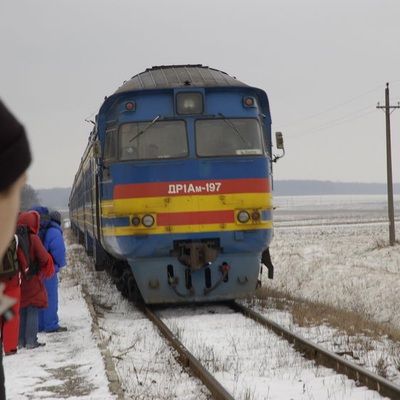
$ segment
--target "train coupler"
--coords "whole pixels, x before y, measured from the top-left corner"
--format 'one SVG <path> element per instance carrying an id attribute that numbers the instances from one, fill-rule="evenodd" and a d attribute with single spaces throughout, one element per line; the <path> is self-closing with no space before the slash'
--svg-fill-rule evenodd
<path id="1" fill-rule="evenodd" d="M 174 242 L 174 249 L 171 255 L 176 254 L 178 261 L 182 264 L 190 268 L 194 271 L 199 270 L 205 266 L 211 264 L 216 260 L 217 256 L 220 251 L 219 245 L 219 241 L 214 239 L 195 241 L 186 241 L 186 240 Z"/>

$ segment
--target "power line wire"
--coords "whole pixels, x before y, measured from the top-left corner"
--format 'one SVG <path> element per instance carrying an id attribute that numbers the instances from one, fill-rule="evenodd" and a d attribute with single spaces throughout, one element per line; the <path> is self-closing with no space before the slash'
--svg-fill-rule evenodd
<path id="1" fill-rule="evenodd" d="M 337 104 L 327 109 L 297 120 L 284 124 L 278 125 L 280 126 L 276 129 L 282 130 L 282 128 L 302 122 L 316 117 L 327 113 L 344 106 L 359 99 L 379 90 L 382 89 L 382 85 L 378 86 L 350 99 L 343 102 Z M 400 82 L 400 78 L 390 82 L 388 83 L 394 84 Z"/>
<path id="2" fill-rule="evenodd" d="M 372 114 L 375 110 L 375 104 L 369 105 L 358 110 L 352 113 L 339 118 L 334 119 L 307 129 L 302 130 L 291 134 L 287 134 L 286 136 L 292 138 L 296 138 L 309 135 L 315 133 L 319 132 L 319 131 L 328 129 L 332 127 L 347 123 L 353 120 L 358 119 L 364 116 Z M 360 115 L 356 115 L 365 110 L 371 110 L 367 112 Z"/>
<path id="3" fill-rule="evenodd" d="M 280 128 L 292 125 L 310 119 L 314 118 L 318 116 L 322 115 L 339 108 L 358 99 L 376 91 L 382 88 L 382 86 L 379 86 L 364 93 L 348 100 L 341 103 L 335 105 L 325 110 L 319 112 L 300 119 L 281 125 L 278 127 Z"/>

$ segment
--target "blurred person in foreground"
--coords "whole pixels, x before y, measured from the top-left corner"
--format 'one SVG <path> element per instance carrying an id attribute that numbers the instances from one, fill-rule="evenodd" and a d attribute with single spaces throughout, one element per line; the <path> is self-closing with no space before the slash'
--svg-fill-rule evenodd
<path id="1" fill-rule="evenodd" d="M 15 231 L 17 216 L 19 209 L 21 192 L 26 182 L 26 171 L 31 162 L 31 155 L 28 140 L 25 131 L 23 127 L 10 112 L 0 99 L 0 227 L 0 257 L 3 257 L 13 237 Z M 0 400 L 6 398 L 3 366 L 2 361 L 2 348 L 0 354 Z M 0 310 L 8 297 L 3 294 L 4 286 L 0 290 Z M 6 310 L 2 310 L 0 315 L 3 315 Z M 12 304 L 16 303 L 15 299 Z"/>
<path id="2" fill-rule="evenodd" d="M 15 235 L 7 250 L 3 258 L 0 259 L 0 284 L 4 294 L 15 301 L 15 302 L 10 309 L 6 310 L 7 306 L 4 302 L 0 302 L 2 307 L 0 314 L 1 339 L 5 356 L 13 355 L 17 354 L 19 327 L 20 286 L 21 273 L 18 258 L 18 237 Z"/>

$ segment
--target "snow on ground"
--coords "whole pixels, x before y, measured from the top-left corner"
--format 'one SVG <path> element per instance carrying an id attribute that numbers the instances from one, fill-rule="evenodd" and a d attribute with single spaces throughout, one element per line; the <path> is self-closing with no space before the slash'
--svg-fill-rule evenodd
<path id="1" fill-rule="evenodd" d="M 81 246 L 68 243 L 69 264 L 60 276 L 60 314 L 61 324 L 68 327 L 67 333 L 39 334 L 39 341 L 47 343 L 45 347 L 32 350 L 20 349 L 16 355 L 4 358 L 7 398 L 12 400 L 39 399 L 112 399 L 123 398 L 110 392 L 103 356 L 105 346 L 109 352 L 127 399 L 207 399 L 208 395 L 200 383 L 184 371 L 176 362 L 171 351 L 151 325 L 135 307 L 127 302 L 109 285 L 103 274 L 85 269 L 91 263 L 71 255 L 83 252 Z M 294 198 L 276 211 L 276 230 L 271 252 L 275 267 L 275 279 L 269 282 L 266 278 L 263 284 L 307 298 L 337 304 L 358 310 L 380 321 L 386 321 L 400 327 L 400 318 L 397 298 L 399 291 L 399 245 L 389 247 L 386 223 L 350 224 L 342 220 L 340 225 L 322 226 L 326 219 L 341 218 L 330 213 L 339 207 L 339 216 L 346 214 L 348 219 L 353 219 L 361 205 L 344 203 L 334 207 L 328 204 L 303 204 L 299 208 Z M 264 384 L 266 389 L 256 390 L 260 380 L 232 376 L 236 373 L 231 370 L 224 378 L 228 384 L 241 385 L 235 392 L 239 399 L 298 400 L 325 399 L 329 400 L 350 399 L 355 400 L 382 399 L 377 393 L 361 388 L 356 388 L 353 382 L 320 369 L 315 372 L 306 361 L 295 361 L 299 357 L 286 350 L 267 362 Z M 227 336 L 231 342 L 238 343 L 244 339 L 232 315 L 221 315 L 221 326 L 232 326 L 223 333 L 209 326 L 209 334 L 220 335 L 221 344 L 215 348 L 216 352 L 225 349 Z M 90 292 L 103 315 L 93 322 L 83 294 L 84 290 Z M 379 210 L 385 208 L 384 204 L 374 199 L 372 203 L 367 201 L 368 212 L 360 214 L 362 218 L 373 214 L 373 220 L 385 217 Z M 192 336 L 195 320 L 178 318 L 176 322 L 183 336 Z M 266 351 L 252 353 L 252 362 L 266 366 Z M 293 227 L 301 213 L 312 217 L 299 228 Z M 323 342 L 326 328 L 316 328 L 313 334 Z M 340 213 L 343 207 L 356 210 L 349 213 Z M 238 358 L 235 365 L 248 363 L 245 359 Z M 281 387 L 286 378 L 288 385 L 288 391 Z M 291 369 L 296 372 L 290 376 Z"/>
<path id="2" fill-rule="evenodd" d="M 206 400 L 209 393 L 197 379 L 189 376 L 177 362 L 174 357 L 175 354 L 165 342 L 149 320 L 135 307 L 122 297 L 106 277 L 104 273 L 88 274 L 85 284 L 96 304 L 96 310 L 103 316 L 98 318 L 98 322 L 102 338 L 102 342 L 106 344 L 112 356 L 126 399 L 159 399 Z"/>
<path id="3" fill-rule="evenodd" d="M 368 210 L 358 222 L 366 221 L 380 219 L 387 219 L 385 196 L 350 196 L 349 203 L 343 203 L 345 196 L 338 196 L 341 202 L 330 204 L 332 196 L 319 196 L 320 206 L 312 204 L 319 198 L 310 198 L 308 206 L 305 199 L 300 198 L 301 203 L 296 203 L 297 198 L 292 200 L 290 211 L 296 210 L 298 215 L 308 213 L 308 225 L 293 227 L 294 220 L 286 218 L 286 206 L 279 207 L 279 202 L 286 204 L 289 200 L 285 198 L 279 198 L 275 200 L 277 204 L 275 236 L 271 246 L 271 256 L 276 269 L 275 279 L 271 281 L 265 280 L 265 284 L 276 289 L 315 301 L 324 302 L 357 311 L 377 321 L 389 323 L 400 329 L 400 311 L 398 295 L 400 291 L 400 245 L 389 246 L 389 230 L 387 222 L 363 224 L 356 224 L 353 216 Z M 347 211 L 353 210 L 350 215 L 341 212 L 338 204 Z M 341 225 L 323 225 L 327 220 Z"/>
<path id="4" fill-rule="evenodd" d="M 330 399 L 381 399 L 380 395 L 363 387 L 357 387 L 355 382 L 342 375 L 336 374 L 332 370 L 320 366 L 316 367 L 314 363 L 304 358 L 291 347 L 286 340 L 282 339 L 259 324 L 225 308 L 214 306 L 204 307 L 201 314 L 188 311 L 168 310 L 163 313 L 163 318 L 168 318 L 168 324 L 175 324 L 183 341 L 189 349 L 207 368 L 236 399 L 250 399 L 254 400 L 271 399 L 315 400 Z"/>
<path id="5" fill-rule="evenodd" d="M 92 320 L 80 286 L 70 286 L 69 282 L 61 280 L 59 301 L 61 325 L 68 327 L 68 332 L 46 334 L 40 332 L 38 336 L 39 342 L 46 343 L 44 347 L 31 350 L 21 348 L 16 355 L 3 357 L 3 363 L 5 374 L 7 399 L 12 400 L 35 399 L 114 399 L 108 388 L 107 379 L 101 352 L 98 346 L 98 336 L 92 332 Z M 67 268 L 74 268 L 70 264 Z"/>

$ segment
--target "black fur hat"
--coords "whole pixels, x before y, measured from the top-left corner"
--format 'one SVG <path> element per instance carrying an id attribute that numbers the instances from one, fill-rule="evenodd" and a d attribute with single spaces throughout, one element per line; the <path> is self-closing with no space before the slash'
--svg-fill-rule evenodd
<path id="1" fill-rule="evenodd" d="M 0 100 L 0 192 L 6 189 L 14 183 L 27 169 L 31 162 L 31 154 L 28 140 L 23 126 L 21 125 Z"/>
<path id="2" fill-rule="evenodd" d="M 59 212 L 55 210 L 53 211 L 51 211 L 50 216 L 51 220 L 59 224 L 60 226 L 61 224 L 61 216 L 60 212 Z"/>

